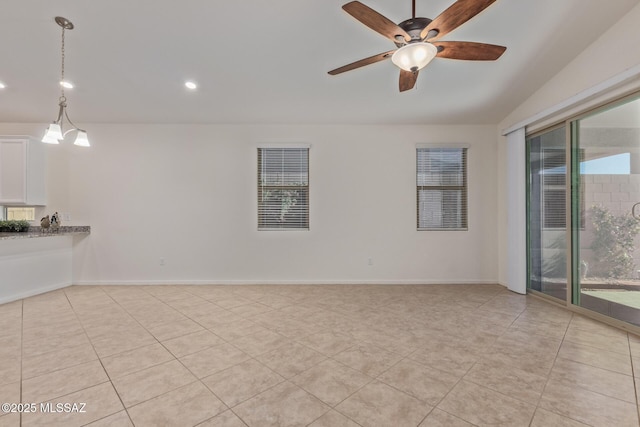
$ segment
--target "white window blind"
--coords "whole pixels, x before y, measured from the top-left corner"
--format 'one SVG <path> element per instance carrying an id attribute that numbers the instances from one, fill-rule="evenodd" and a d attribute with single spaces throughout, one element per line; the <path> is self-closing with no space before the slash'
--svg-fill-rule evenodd
<path id="1" fill-rule="evenodd" d="M 419 148 L 417 150 L 417 227 L 421 230 L 467 230 L 467 148 Z"/>
<path id="2" fill-rule="evenodd" d="M 564 229 L 566 226 L 566 149 L 542 148 L 541 165 L 542 184 L 543 190 L 541 203 L 543 207 L 542 211 L 544 228 L 557 228 Z"/>
<path id="3" fill-rule="evenodd" d="M 542 177 L 542 197 L 541 201 L 542 209 L 542 224 L 544 229 L 566 229 L 566 149 L 562 148 L 542 148 L 539 173 Z M 584 208 L 584 186 L 581 181 L 579 202 Z M 580 164 L 584 163 L 585 154 L 584 149 L 580 149 L 578 153 Z M 579 226 L 582 230 L 584 226 L 584 209 L 581 209 L 580 222 Z"/>
<path id="4" fill-rule="evenodd" d="M 309 229 L 309 148 L 258 148 L 258 229 L 262 230 L 277 229 Z"/>

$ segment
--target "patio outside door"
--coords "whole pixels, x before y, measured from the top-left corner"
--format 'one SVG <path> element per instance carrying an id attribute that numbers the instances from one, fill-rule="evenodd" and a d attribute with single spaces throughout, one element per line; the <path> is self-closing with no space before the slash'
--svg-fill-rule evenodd
<path id="1" fill-rule="evenodd" d="M 567 211 L 566 184 L 567 173 L 566 162 L 567 154 L 566 129 L 563 125 L 527 138 L 528 176 L 528 222 L 529 226 L 528 241 L 529 252 L 528 263 L 528 288 L 565 301 L 567 296 L 567 248 L 568 234 L 566 224 Z"/>
<path id="2" fill-rule="evenodd" d="M 640 217 L 640 127 L 640 99 L 635 99 L 591 114 L 572 122 L 572 175 L 574 192 L 572 205 L 573 241 L 573 303 L 608 316 L 640 326 Z"/>

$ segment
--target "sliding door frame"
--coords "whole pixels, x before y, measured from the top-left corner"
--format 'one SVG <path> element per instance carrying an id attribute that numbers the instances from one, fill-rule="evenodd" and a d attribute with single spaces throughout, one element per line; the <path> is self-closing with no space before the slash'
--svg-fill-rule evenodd
<path id="1" fill-rule="evenodd" d="M 526 150 L 527 195 L 526 199 L 527 207 L 527 230 L 526 234 L 527 254 L 527 294 L 567 309 L 571 311 L 640 336 L 640 327 L 579 306 L 580 293 L 578 285 L 579 275 L 579 257 L 573 257 L 579 251 L 579 224 L 576 224 L 578 210 L 580 206 L 580 169 L 578 141 L 578 122 L 582 119 L 619 106 L 640 98 L 640 91 L 636 90 L 625 95 L 601 103 L 595 106 L 586 108 L 562 120 L 556 121 L 541 129 L 537 129 L 533 132 L 526 132 L 526 139 L 528 139 L 553 130 L 564 125 L 566 132 L 565 142 L 567 179 L 565 183 L 566 187 L 566 229 L 567 289 L 566 302 L 530 288 L 531 261 L 530 198 L 530 151 L 528 146 Z"/>
<path id="2" fill-rule="evenodd" d="M 526 192 L 526 234 L 527 256 L 527 283 L 526 285 L 527 293 L 532 292 L 541 297 L 549 301 L 557 303 L 564 306 L 563 301 L 556 298 L 543 292 L 531 289 L 531 284 L 530 280 L 533 269 L 532 263 L 531 250 L 532 239 L 531 236 L 531 188 L 532 184 L 531 175 L 531 148 L 528 142 L 530 138 L 534 138 L 561 128 L 566 125 L 566 121 L 559 121 L 535 132 L 527 133 L 525 139 L 527 145 L 525 150 L 526 156 L 526 181 L 527 185 Z M 570 253 L 568 250 L 566 259 L 568 264 Z M 569 222 L 565 218 L 565 231 Z M 567 239 L 567 249 L 570 245 L 570 241 Z M 566 214 L 568 207 L 565 207 Z M 569 281 L 566 288 L 569 288 Z M 569 300 L 565 298 L 567 302 Z M 565 146 L 566 148 L 566 139 Z"/>

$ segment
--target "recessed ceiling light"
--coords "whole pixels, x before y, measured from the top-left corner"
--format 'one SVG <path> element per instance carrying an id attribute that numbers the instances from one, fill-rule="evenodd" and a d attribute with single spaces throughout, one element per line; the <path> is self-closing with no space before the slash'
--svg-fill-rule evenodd
<path id="1" fill-rule="evenodd" d="M 74 86 L 71 82 L 67 81 L 62 81 L 61 80 L 60 85 L 67 89 L 72 89 Z"/>
<path id="2" fill-rule="evenodd" d="M 197 88 L 197 84 L 195 82 L 191 81 L 186 81 L 184 86 L 191 90 L 195 90 Z"/>

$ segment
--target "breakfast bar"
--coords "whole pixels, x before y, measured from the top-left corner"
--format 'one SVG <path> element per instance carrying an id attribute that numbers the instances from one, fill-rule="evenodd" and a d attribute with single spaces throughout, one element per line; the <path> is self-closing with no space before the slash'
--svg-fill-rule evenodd
<path id="1" fill-rule="evenodd" d="M 55 232 L 42 232 L 39 227 L 32 227 L 26 232 L 6 232 L 0 233 L 0 304 L 68 286 L 72 284 L 72 254 L 74 242 L 87 237 L 90 233 L 90 226 L 62 226 Z"/>

